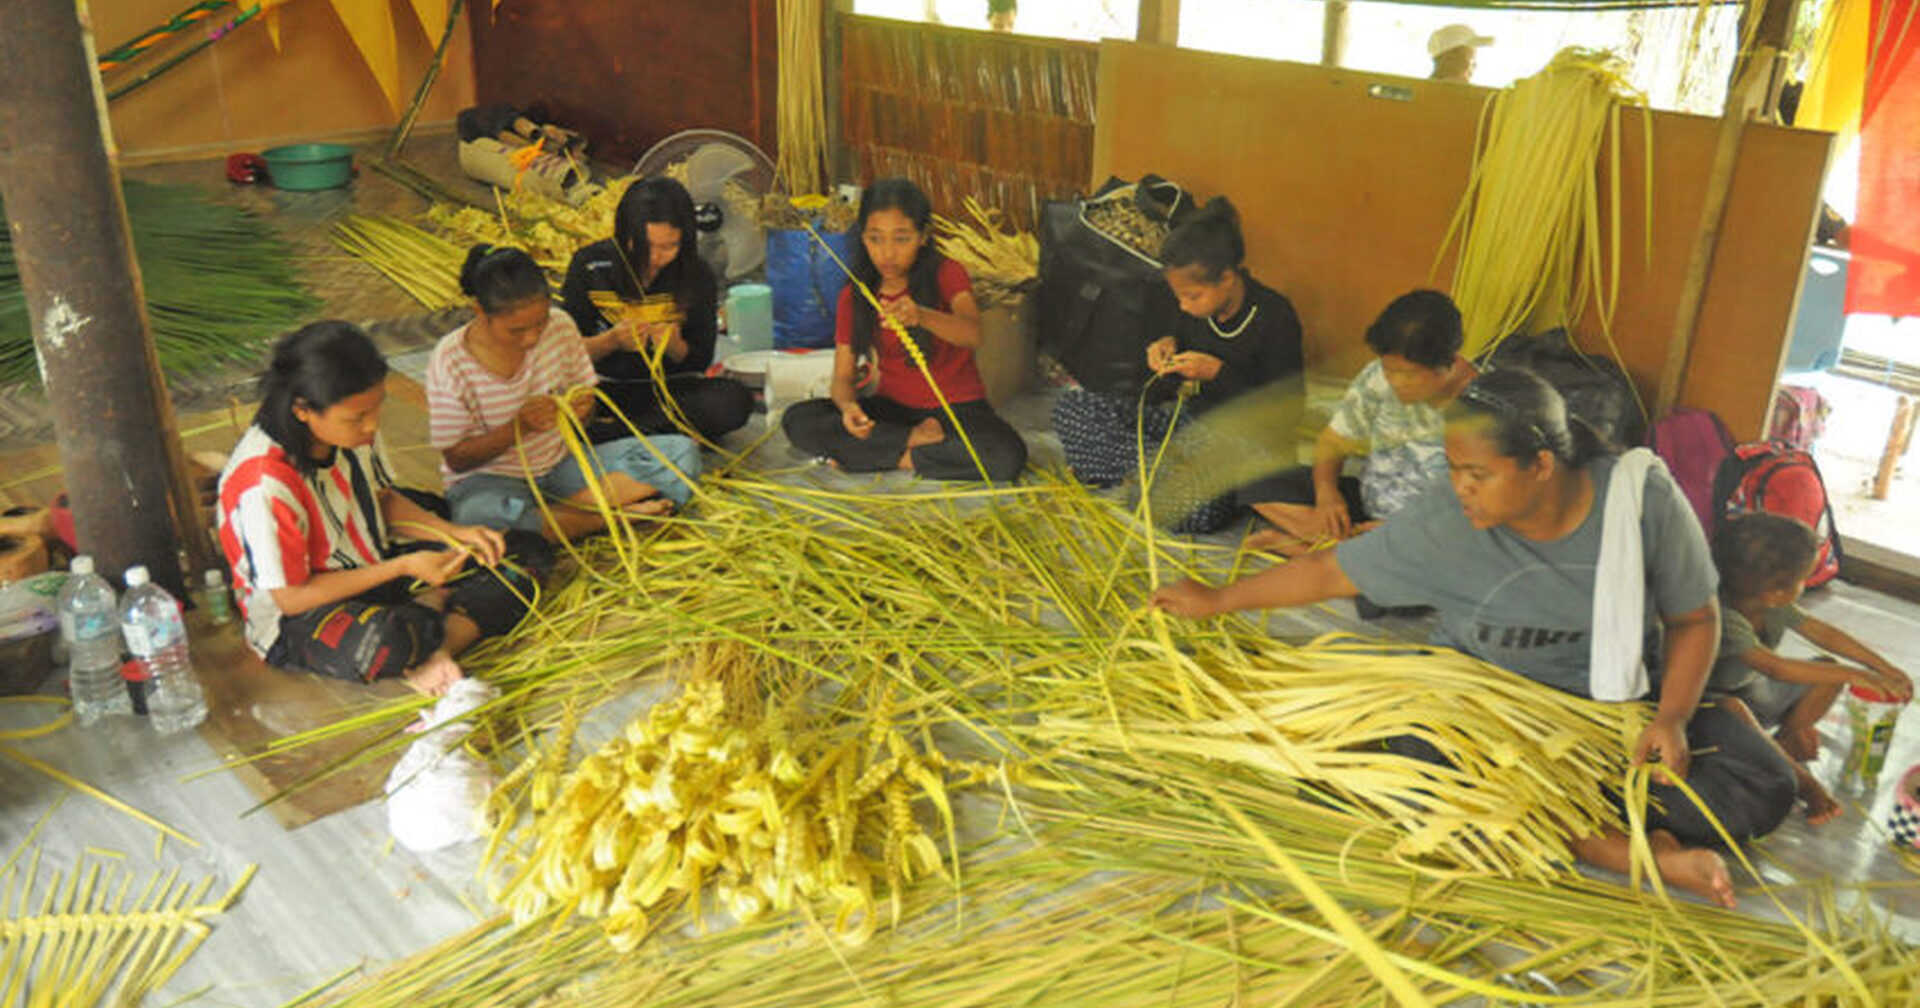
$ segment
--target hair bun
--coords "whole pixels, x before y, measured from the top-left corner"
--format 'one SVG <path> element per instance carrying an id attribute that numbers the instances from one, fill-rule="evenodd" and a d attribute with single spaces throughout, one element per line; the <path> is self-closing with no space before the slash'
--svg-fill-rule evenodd
<path id="1" fill-rule="evenodd" d="M 496 250 L 496 246 L 486 243 L 479 243 L 470 247 L 458 276 L 458 284 L 462 293 L 470 297 L 477 296 L 477 274 L 482 263 Z"/>

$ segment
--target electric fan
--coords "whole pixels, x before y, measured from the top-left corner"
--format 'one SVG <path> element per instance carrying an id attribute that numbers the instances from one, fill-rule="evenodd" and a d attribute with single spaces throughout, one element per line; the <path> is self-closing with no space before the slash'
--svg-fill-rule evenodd
<path id="1" fill-rule="evenodd" d="M 765 233 L 758 220 L 761 198 L 774 187 L 775 165 L 756 145 L 732 133 L 713 129 L 694 129 L 676 133 L 654 145 L 634 164 L 634 176 L 668 175 L 685 185 L 695 204 L 699 250 L 725 284 L 740 280 L 761 267 L 765 258 Z"/>

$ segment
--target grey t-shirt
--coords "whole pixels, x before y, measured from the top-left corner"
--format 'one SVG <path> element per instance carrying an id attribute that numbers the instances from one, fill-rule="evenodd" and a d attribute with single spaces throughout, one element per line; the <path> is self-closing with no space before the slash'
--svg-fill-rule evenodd
<path id="1" fill-rule="evenodd" d="M 1797 604 L 1763 610 L 1761 626 L 1756 627 L 1743 615 L 1729 605 L 1722 599 L 1722 630 L 1718 654 L 1706 688 L 1709 693 L 1725 693 L 1745 688 L 1762 674 L 1745 660 L 1746 653 L 1756 648 L 1776 651 L 1788 629 L 1797 629 L 1808 616 Z"/>
<path id="2" fill-rule="evenodd" d="M 1370 601 L 1387 606 L 1431 605 L 1440 612 L 1434 643 L 1457 648 L 1547 685 L 1588 697 L 1593 593 L 1609 479 L 1616 460 L 1606 456 L 1588 465 L 1596 493 L 1587 517 L 1576 530 L 1558 540 L 1534 543 L 1503 527 L 1478 531 L 1467 521 L 1449 480 L 1443 480 L 1389 518 L 1381 528 L 1341 544 L 1336 552 L 1340 568 Z M 1674 616 L 1701 608 L 1715 597 L 1717 579 L 1705 538 L 1692 511 L 1663 466 L 1648 473 L 1641 522 L 1647 581 L 1649 639 L 1659 630 L 1659 616 Z"/>

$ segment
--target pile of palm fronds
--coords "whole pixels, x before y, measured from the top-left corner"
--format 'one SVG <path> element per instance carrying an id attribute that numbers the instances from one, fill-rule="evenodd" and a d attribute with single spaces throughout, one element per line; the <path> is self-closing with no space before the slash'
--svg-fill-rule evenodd
<path id="1" fill-rule="evenodd" d="M 320 305 L 301 285 L 288 246 L 273 235 L 269 226 L 248 211 L 212 200 L 193 189 L 126 181 L 123 190 L 147 302 L 147 310 L 162 367 L 176 374 L 200 373 L 227 361 L 253 361 L 259 345 L 309 319 Z M 8 229 L 0 225 L 0 385 L 37 380 L 36 354 Z"/>
<path id="2" fill-rule="evenodd" d="M 458 274 L 469 248 L 479 243 L 525 249 L 546 271 L 556 291 L 577 249 L 612 234 L 613 213 L 633 177 L 625 177 L 609 182 L 579 207 L 526 190 L 510 192 L 494 189 L 495 204 L 492 210 L 444 201 L 434 203 L 423 217 L 426 227 L 389 214 L 352 213 L 335 225 L 331 234 L 336 245 L 392 280 L 425 308 L 436 311 L 465 305 L 469 299 L 458 289 Z"/>
<path id="3" fill-rule="evenodd" d="M 552 895 L 326 1000 L 355 1008 L 449 1005 L 999 1005 L 1440 1004 L 1464 997 L 1598 1005 L 1898 1003 L 1920 984 L 1920 955 L 1829 890 L 1809 890 L 1811 924 L 1762 920 L 1582 878 L 1571 866 L 1567 838 L 1625 824 L 1597 785 L 1621 779 L 1640 709 L 1581 701 L 1455 654 L 1334 639 L 1288 644 L 1246 617 L 1180 625 L 1144 608 L 1149 587 L 1182 572 L 1239 566 L 1242 553 L 1157 539 L 1150 522 L 1051 475 L 1015 487 L 888 495 L 722 474 L 707 478 L 695 505 L 666 532 L 622 532 L 578 550 L 578 575 L 549 594 L 519 632 L 476 653 L 467 667 L 501 687 L 491 734 L 519 766 L 494 799 L 500 844 L 537 854 L 516 877 L 551 879 Z M 580 709 L 651 679 L 683 676 L 688 652 L 724 647 L 771 697 L 811 691 L 817 717 L 849 719 L 843 738 L 867 740 L 849 775 L 899 757 L 983 768 L 948 788 L 904 794 L 912 821 L 889 832 L 937 837 L 946 871 L 899 887 L 895 912 L 830 895 L 745 914 L 689 876 L 683 899 L 641 917 L 608 918 L 627 883 L 655 867 L 656 804 L 714 801 L 712 815 L 731 815 L 767 789 L 724 776 L 655 789 L 658 756 L 636 756 L 635 738 L 578 761 L 570 737 Z M 1398 756 L 1377 743 L 1417 735 L 1454 760 L 1454 768 Z M 753 822 L 793 816 L 824 830 L 832 805 L 784 799 Z M 404 721 L 418 701 L 403 701 L 333 731 Z M 712 856 L 712 837 L 689 827 L 675 858 Z M 566 765 L 587 792 L 562 797 L 555 774 Z M 876 864 L 894 855 L 878 830 L 865 848 Z M 705 736 L 681 741 L 697 751 L 734 750 Z M 575 801 L 593 818 L 539 815 Z M 802 784 L 828 771 L 800 764 L 787 777 Z"/>
<path id="4" fill-rule="evenodd" d="M 1624 214 L 1620 136 L 1622 107 L 1646 102 L 1624 82 L 1624 65 L 1610 53 L 1568 47 L 1540 71 L 1490 97 L 1467 186 L 1435 261 L 1436 269 L 1448 250 L 1458 248 L 1451 293 L 1461 312 L 1465 329 L 1464 353 L 1475 358 L 1492 351 L 1506 335 L 1577 325 L 1591 302 L 1601 330 L 1611 340 L 1611 319 L 1620 282 L 1621 219 Z M 1653 202 L 1649 193 L 1642 205 L 1650 226 Z M 1651 120 L 1646 120 L 1649 165 Z"/>

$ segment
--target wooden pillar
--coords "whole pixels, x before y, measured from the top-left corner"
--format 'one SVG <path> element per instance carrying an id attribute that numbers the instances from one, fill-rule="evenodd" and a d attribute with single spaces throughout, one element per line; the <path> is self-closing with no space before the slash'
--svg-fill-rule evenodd
<path id="1" fill-rule="evenodd" d="M 867 180 L 857 179 L 851 148 L 846 138 L 843 114 L 843 87 L 845 79 L 844 42 L 847 20 L 853 13 L 853 0 L 832 0 L 823 13 L 825 18 L 823 48 L 823 99 L 825 106 L 827 133 L 826 167 L 828 188 L 847 182 L 863 183 Z"/>
<path id="2" fill-rule="evenodd" d="M 1740 146 L 1747 125 L 1767 110 L 1771 96 L 1777 93 L 1776 74 L 1785 52 L 1798 0 L 1759 0 L 1765 4 L 1756 27 L 1743 22 L 1743 37 L 1751 26 L 1753 42 L 1735 68 L 1726 100 L 1696 238 L 1680 296 L 1654 407 L 1654 420 L 1661 418 L 1676 404 L 1684 379 L 1724 219 Z"/>
<path id="3" fill-rule="evenodd" d="M 1914 400 L 1904 395 L 1898 397 L 1896 411 L 1891 424 L 1887 441 L 1868 494 L 1870 499 L 1883 500 L 1887 498 L 1897 465 L 1906 452 L 1915 429 L 1916 412 Z"/>
<path id="4" fill-rule="evenodd" d="M 1140 42 L 1172 46 L 1178 43 L 1181 0 L 1139 0 L 1139 11 L 1136 40 Z"/>
<path id="5" fill-rule="evenodd" d="M 1342 64 L 1346 50 L 1349 18 L 1349 0 L 1326 0 L 1323 21 L 1323 41 L 1321 63 L 1327 66 L 1336 67 Z"/>
<path id="6" fill-rule="evenodd" d="M 104 97 L 96 73 L 93 45 L 74 0 L 5 0 L 0 9 L 0 185 L 81 549 L 114 576 L 129 565 L 146 564 L 156 582 L 179 594 L 186 587 L 178 559 L 182 530 L 199 525 L 175 423 L 151 340 L 117 172 L 110 160 Z M 198 564 L 211 555 L 206 535 L 195 532 L 183 544 Z"/>

